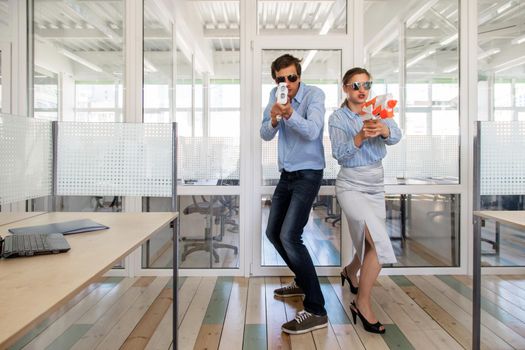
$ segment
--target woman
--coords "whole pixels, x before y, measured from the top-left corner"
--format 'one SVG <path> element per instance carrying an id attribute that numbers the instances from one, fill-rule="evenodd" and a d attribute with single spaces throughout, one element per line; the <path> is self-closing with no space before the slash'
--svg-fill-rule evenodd
<path id="1" fill-rule="evenodd" d="M 372 83 L 370 73 L 365 69 L 357 67 L 347 71 L 343 78 L 343 90 L 347 97 L 341 107 L 329 117 L 329 130 L 333 156 L 341 166 L 336 182 L 336 195 L 349 224 L 351 238 L 357 251 L 351 263 L 345 267 L 341 273 L 342 283 L 347 279 L 351 292 L 357 296 L 350 306 L 354 323 L 357 316 L 361 319 L 364 329 L 373 333 L 384 333 L 385 329 L 375 316 L 371 307 L 371 290 L 383 264 L 396 263 L 396 258 L 386 228 L 386 217 L 382 160 L 386 154 L 386 145 L 396 144 L 401 138 L 401 132 L 393 119 L 363 120 L 359 114 L 362 108 L 363 103 L 367 101 Z M 360 269 L 359 281 L 356 274 Z"/>

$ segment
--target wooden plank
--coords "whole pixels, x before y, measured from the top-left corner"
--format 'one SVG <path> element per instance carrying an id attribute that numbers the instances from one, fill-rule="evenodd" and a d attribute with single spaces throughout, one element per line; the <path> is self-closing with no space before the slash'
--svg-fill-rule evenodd
<path id="1" fill-rule="evenodd" d="M 416 348 L 439 349 L 441 344 L 436 344 L 425 334 L 424 330 L 432 330 L 441 331 L 444 337 L 450 336 L 444 332 L 438 324 L 433 320 L 409 297 L 388 277 L 384 276 L 378 279 L 385 290 L 378 290 L 378 295 L 381 295 L 381 305 L 406 337 L 411 344 Z"/>
<path id="2" fill-rule="evenodd" d="M 54 341 L 45 348 L 47 349 L 68 349 L 80 339 L 92 326 L 91 324 L 73 324 L 62 334 L 60 336 L 53 340 Z"/>
<path id="3" fill-rule="evenodd" d="M 243 350 L 267 350 L 266 328 L 265 324 L 246 324 L 244 331 Z"/>
<path id="4" fill-rule="evenodd" d="M 173 329 L 172 331 L 173 319 L 173 302 L 169 307 L 164 316 L 158 325 L 150 339 L 145 348 L 147 350 L 164 350 L 169 348 L 172 344 L 173 336 L 172 338 Z"/>
<path id="5" fill-rule="evenodd" d="M 231 277 L 219 277 L 216 282 L 205 316 L 203 320 L 203 324 L 223 324 L 227 309 L 231 291 L 233 278 Z"/>
<path id="6" fill-rule="evenodd" d="M 351 330 L 345 327 L 344 331 L 349 331 L 350 335 L 344 334 L 344 339 L 339 337 L 341 347 L 345 342 L 358 338 L 366 349 L 377 349 L 381 350 L 389 348 L 381 336 L 367 332 L 363 329 L 361 325 L 352 325 Z M 352 317 L 349 306 L 354 295 L 350 295 L 348 288 L 343 288 L 340 284 L 340 279 L 335 277 L 330 277 L 329 280 L 335 293 L 337 296 L 348 317 Z M 379 315 L 378 309 L 373 304 L 374 312 Z M 384 319 L 392 322 L 388 316 L 385 318 L 380 318 L 382 323 Z M 337 333 L 339 331 L 339 327 L 334 327 L 334 331 Z M 384 310 L 380 312 L 385 315 Z"/>
<path id="7" fill-rule="evenodd" d="M 393 280 L 388 277 L 379 277 L 380 283 L 387 292 L 391 302 L 396 303 L 402 308 L 414 323 L 417 329 L 436 330 L 440 330 L 441 328 L 435 321 L 406 294 L 400 288 Z M 396 323 L 402 329 L 397 320 Z M 392 314 L 390 314 L 391 318 Z"/>
<path id="8" fill-rule="evenodd" d="M 216 283 L 201 326 L 199 332 L 194 348 L 197 349 L 217 349 L 219 345 L 225 317 L 232 287 L 232 277 L 219 277 Z"/>
<path id="9" fill-rule="evenodd" d="M 266 300 L 265 281 L 263 277 L 253 277 L 249 279 L 248 292 L 248 298 L 246 310 L 246 324 L 266 324 L 266 309 L 265 311 Z M 273 299 L 273 293 L 272 296 Z"/>
<path id="10" fill-rule="evenodd" d="M 278 277 L 265 277 L 265 283 L 266 307 L 267 333 L 268 341 L 268 349 L 290 349 L 290 343 L 289 336 L 281 331 L 281 326 L 287 321 L 286 316 L 284 302 L 274 297 L 274 289 L 282 287 Z"/>
<path id="11" fill-rule="evenodd" d="M 216 349 L 218 348 L 223 326 L 222 324 L 210 324 L 204 323 L 199 327 L 199 332 L 194 345 L 193 349 L 201 349 L 205 350 L 210 349 Z"/>
<path id="12" fill-rule="evenodd" d="M 444 285 L 440 285 L 436 286 L 430 283 L 422 276 L 407 276 L 411 281 L 430 298 L 437 304 L 439 305 L 448 313 L 461 324 L 468 329 L 471 329 L 472 322 L 471 311 L 468 312 L 463 308 L 456 304 L 456 296 L 452 293 L 447 293 L 448 286 Z M 487 349 L 511 349 L 510 345 L 484 325 L 482 323 L 481 328 L 481 347 Z"/>
<path id="13" fill-rule="evenodd" d="M 76 323 L 81 324 L 94 324 L 104 313 L 121 298 L 129 289 L 135 282 L 139 278 L 126 278 L 101 299 L 98 303 L 82 316 Z"/>
<path id="14" fill-rule="evenodd" d="M 461 325 L 467 329 L 471 329 L 472 323 L 471 315 L 469 314 L 452 301 L 448 296 L 444 295 L 442 291 L 436 288 L 425 280 L 422 276 L 408 276 L 409 279 L 424 293 L 433 301 L 449 314 Z M 481 349 L 510 349 L 509 345 L 495 334 L 483 325 L 481 325 L 482 329 L 481 336 Z"/>
<path id="15" fill-rule="evenodd" d="M 243 340 L 248 291 L 248 278 L 236 277 L 233 281 L 228 307 L 224 323 L 224 327 L 222 332 L 219 350 L 233 350 L 237 349 L 241 350 L 243 347 Z M 253 328 L 253 330 L 257 330 L 257 328 Z M 258 338 L 255 336 L 254 340 Z"/>
<path id="16" fill-rule="evenodd" d="M 266 310 L 265 309 L 266 301 L 265 282 L 263 277 L 253 277 L 249 279 L 248 286 L 248 292 L 246 308 L 245 328 L 244 332 L 243 349 L 249 350 L 254 349 L 260 350 L 268 348 L 267 343 Z"/>
<path id="17" fill-rule="evenodd" d="M 190 305 L 181 322 L 179 328 L 179 349 L 192 349 L 196 343 L 197 337 L 209 303 L 216 281 L 216 277 L 203 277 L 196 293 L 192 300 Z"/>
<path id="18" fill-rule="evenodd" d="M 144 291 L 136 300 L 130 308 L 125 312 L 123 316 L 105 337 L 96 348 L 101 350 L 106 349 L 110 350 L 120 348 L 136 326 L 139 321 L 166 285 L 170 277 L 157 277 Z"/>
<path id="19" fill-rule="evenodd" d="M 449 314 L 439 305 L 430 298 L 417 287 L 413 285 L 411 286 L 402 287 L 403 291 L 411 298 L 441 326 L 445 330 L 460 344 L 465 348 L 470 348 L 471 346 L 472 333 L 465 327 L 457 322 L 457 320 Z"/>
<path id="20" fill-rule="evenodd" d="M 331 324 L 332 327 L 340 348 L 343 349 L 349 349 L 364 350 L 365 348 L 351 324 Z"/>
<path id="21" fill-rule="evenodd" d="M 341 347 L 331 323 L 329 321 L 328 327 L 311 332 L 313 337 L 316 349 L 346 349 Z M 292 338 L 295 336 L 291 336 Z"/>
<path id="22" fill-rule="evenodd" d="M 525 276 L 521 275 L 500 275 L 499 277 L 504 280 L 509 282 L 522 291 L 525 291 Z"/>
<path id="23" fill-rule="evenodd" d="M 147 287 L 155 280 L 155 276 L 145 276 L 138 278 L 138 279 L 133 286 L 134 287 Z"/>
<path id="24" fill-rule="evenodd" d="M 192 277 L 186 280 L 186 281 L 179 291 L 178 296 L 178 327 L 180 327 L 183 320 L 188 311 L 190 305 L 193 299 L 196 295 L 199 287 L 203 282 L 201 277 Z"/>
<path id="25" fill-rule="evenodd" d="M 492 303 L 499 308 L 506 311 L 522 323 L 522 328 L 525 328 L 525 311 L 515 304 L 507 300 L 491 290 L 485 287 L 485 283 L 482 277 L 482 283 L 481 294 L 484 299 Z M 453 276 L 455 279 L 469 287 L 471 290 L 472 286 L 472 279 L 466 276 Z"/>
<path id="26" fill-rule="evenodd" d="M 77 322 L 85 313 L 93 307 L 111 291 L 116 286 L 113 284 L 106 284 L 96 289 L 91 293 L 84 297 L 81 301 L 71 308 L 63 315 L 55 321 L 43 332 L 26 346 L 25 349 L 35 349 L 37 350 L 46 348 L 58 337 L 68 329 L 75 323 L 91 324 L 92 323 Z M 82 336 L 88 331 L 91 326 L 87 330 L 84 326 L 82 327 L 73 328 L 76 330 L 86 330 L 80 335 Z M 74 334 L 80 334 L 79 332 L 73 331 Z"/>
<path id="27" fill-rule="evenodd" d="M 119 295 L 118 299 L 107 309 L 103 310 L 97 307 L 96 311 L 88 313 L 85 318 L 81 318 L 78 322 L 82 322 L 86 319 L 96 319 L 96 322 L 72 348 L 73 349 L 81 349 L 92 350 L 102 341 L 108 332 L 112 329 L 135 302 L 140 295 L 145 291 L 145 287 L 128 287 L 123 295 Z M 130 282 L 132 283 L 137 280 L 133 278 Z M 101 316 L 99 318 L 100 312 L 103 312 Z"/>
<path id="28" fill-rule="evenodd" d="M 173 300 L 173 288 L 164 288 L 153 302 L 126 340 L 120 349 L 128 350 L 129 349 L 144 349 L 167 311 Z"/>
<path id="29" fill-rule="evenodd" d="M 381 336 L 387 344 L 390 349 L 397 349 L 410 350 L 414 348 L 397 325 L 393 324 L 385 324 L 385 333 Z"/>
<path id="30" fill-rule="evenodd" d="M 169 348 L 172 343 L 173 323 L 173 299 L 162 319 L 156 328 L 145 348 L 149 350 L 164 350 Z M 179 314 L 181 313 L 181 304 L 180 299 L 184 296 L 181 292 L 181 290 L 186 291 L 189 289 L 189 294 L 194 295 L 194 290 L 191 290 L 192 282 L 190 282 L 186 286 L 187 277 L 179 277 L 177 285 L 178 289 L 177 299 L 179 302 Z M 172 277 L 165 287 L 172 289 L 173 287 L 173 279 Z M 190 281 L 195 280 L 198 287 L 199 277 L 194 277 L 189 279 Z M 182 305 L 183 312 L 185 312 L 189 303 Z M 181 288 L 188 288 L 184 290 Z"/>
<path id="31" fill-rule="evenodd" d="M 525 291 L 515 287 L 513 284 L 496 276 L 487 275 L 483 275 L 482 284 L 488 289 L 493 291 L 502 297 L 519 307 L 523 310 L 525 310 Z"/>
<path id="32" fill-rule="evenodd" d="M 510 328 L 525 344 L 525 325 L 521 322 L 513 315 L 505 311 L 482 296 L 481 299 L 482 321 L 485 313 L 485 317 L 493 323 L 495 321 Z M 447 285 L 465 298 L 471 305 L 472 295 L 472 290 L 457 280 L 449 276 L 436 276 L 435 279 L 438 279 Z"/>

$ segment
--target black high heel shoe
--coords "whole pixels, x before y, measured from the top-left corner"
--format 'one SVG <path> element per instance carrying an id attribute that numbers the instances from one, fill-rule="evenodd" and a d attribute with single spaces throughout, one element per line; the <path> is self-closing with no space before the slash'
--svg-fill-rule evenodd
<path id="1" fill-rule="evenodd" d="M 348 281 L 351 293 L 355 295 L 358 293 L 358 287 L 355 287 L 349 277 L 349 276 L 346 275 L 346 268 L 344 268 L 341 272 L 340 274 L 341 278 L 341 283 L 343 287 L 344 285 L 345 280 L 347 280 Z"/>
<path id="2" fill-rule="evenodd" d="M 351 311 L 354 324 L 356 324 L 356 319 L 358 315 L 363 325 L 363 328 L 367 331 L 373 333 L 380 334 L 384 334 L 386 330 L 383 326 L 379 321 L 373 324 L 370 323 L 361 313 L 357 307 L 355 301 L 352 301 L 350 305 L 350 309 Z M 383 327 L 383 329 L 379 328 Z"/>

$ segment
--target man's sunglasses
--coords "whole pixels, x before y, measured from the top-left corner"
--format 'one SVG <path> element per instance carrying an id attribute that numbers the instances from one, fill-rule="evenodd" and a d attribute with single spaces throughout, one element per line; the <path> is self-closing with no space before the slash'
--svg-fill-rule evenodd
<path id="1" fill-rule="evenodd" d="M 275 79 L 277 83 L 283 83 L 287 80 L 286 79 L 290 82 L 296 82 L 298 78 L 298 75 L 294 74 L 291 74 L 287 76 L 279 76 Z"/>
<path id="2" fill-rule="evenodd" d="M 360 90 L 360 89 L 362 85 L 365 90 L 370 90 L 372 86 L 373 82 L 371 81 L 367 81 L 363 82 L 354 82 L 350 84 L 344 84 L 349 87 L 356 91 Z"/>

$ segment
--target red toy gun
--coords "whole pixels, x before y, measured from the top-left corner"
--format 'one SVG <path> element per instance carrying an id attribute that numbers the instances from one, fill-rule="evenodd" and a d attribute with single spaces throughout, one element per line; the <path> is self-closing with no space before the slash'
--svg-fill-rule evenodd
<path id="1" fill-rule="evenodd" d="M 386 94 L 377 96 L 363 104 L 362 110 L 359 114 L 362 116 L 363 120 L 375 119 L 382 118 L 380 119 L 392 118 L 394 114 L 393 110 L 397 104 L 397 100 L 392 99 L 392 94 Z"/>

